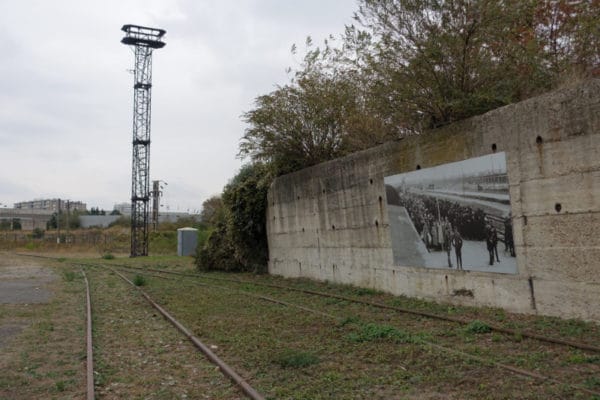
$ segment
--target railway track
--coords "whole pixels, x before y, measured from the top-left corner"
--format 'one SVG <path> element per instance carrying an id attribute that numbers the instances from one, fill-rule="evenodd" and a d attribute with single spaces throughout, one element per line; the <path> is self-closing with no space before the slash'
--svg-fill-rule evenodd
<path id="1" fill-rule="evenodd" d="M 180 322 L 176 319 L 163 307 L 154 302 L 152 298 L 123 274 L 109 267 L 108 270 L 113 272 L 129 285 L 135 290 L 175 328 L 189 340 L 195 347 L 199 351 L 212 363 L 218 367 L 222 374 L 232 381 L 247 398 L 254 400 L 264 400 L 264 397 L 242 378 L 239 374 L 212 351 L 209 346 L 205 344 Z M 94 382 L 94 369 L 92 335 L 92 312 L 90 291 L 87 274 L 82 270 L 86 287 L 87 308 L 87 315 L 86 319 L 87 323 L 86 335 L 87 339 L 87 400 L 93 400 L 95 397 Z M 96 279 L 100 278 L 96 275 Z"/>
<path id="2" fill-rule="evenodd" d="M 95 400 L 95 393 L 93 361 L 92 317 L 91 301 L 89 281 L 86 274 L 82 268 L 81 273 L 84 280 L 86 292 L 86 387 L 86 400 Z"/>
<path id="3" fill-rule="evenodd" d="M 226 291 L 257 300 L 299 310 L 303 312 L 327 318 L 338 325 L 345 317 L 337 315 L 333 312 L 326 312 L 322 308 L 316 309 L 282 298 L 287 294 L 294 293 L 301 296 L 310 296 L 349 302 L 369 308 L 394 311 L 415 318 L 426 318 L 439 321 L 447 324 L 466 324 L 470 322 L 459 318 L 447 316 L 442 316 L 426 312 L 419 312 L 335 294 L 321 292 L 268 283 L 262 283 L 242 280 L 183 273 L 179 272 L 111 263 L 110 267 L 102 263 L 76 263 L 79 265 L 104 269 L 109 268 L 132 286 L 136 287 L 124 274 L 134 273 L 150 277 L 173 281 L 178 286 L 199 286 Z M 554 385 L 567 386 L 576 392 L 594 396 L 600 396 L 600 392 L 584 387 L 580 384 L 564 381 L 550 375 L 504 363 L 454 348 L 438 344 L 433 341 L 420 339 L 419 345 L 446 355 L 459 357 L 494 369 L 529 378 L 543 384 L 549 383 Z M 600 348 L 592 345 L 559 339 L 549 338 L 529 332 L 521 334 L 522 336 L 552 346 L 566 346 L 592 352 L 599 352 Z M 278 293 L 274 296 L 240 289 L 240 285 L 269 289 Z M 512 330 L 490 324 L 492 329 L 511 338 L 516 332 Z M 143 296 L 160 310 L 160 306 L 152 301 L 147 294 L 138 287 Z M 190 331 L 183 327 L 182 332 L 189 338 L 194 337 Z M 240 386 L 250 398 L 263 398 L 253 397 Z M 221 285 L 206 282 L 220 281 Z"/>
<path id="4" fill-rule="evenodd" d="M 456 355 L 464 359 L 476 362 L 485 365 L 490 365 L 497 369 L 509 372 L 524 377 L 533 379 L 540 382 L 546 382 L 570 387 L 576 391 L 594 396 L 600 396 L 600 391 L 591 390 L 580 385 L 562 381 L 551 376 L 543 374 L 504 363 L 498 362 L 448 347 L 437 344 L 431 341 L 421 339 L 418 343 L 442 353 Z M 163 276 L 166 275 L 181 275 L 178 273 L 174 273 L 170 271 L 163 271 L 152 268 L 152 273 L 144 272 L 137 268 L 133 268 L 120 266 L 118 269 L 125 271 L 133 269 L 138 273 L 157 278 L 177 281 L 179 284 L 218 288 L 218 289 L 232 291 L 240 295 L 270 302 L 288 307 L 292 307 L 300 310 L 306 312 L 332 319 L 335 323 L 340 323 L 345 318 L 318 310 L 278 299 L 224 286 L 204 283 L 200 282 L 187 282 L 177 279 Z M 571 346 L 571 342 L 566 342 L 562 341 L 558 343 L 551 341 L 543 340 L 544 342 L 561 345 Z M 320 296 L 335 298 L 340 298 L 345 300 L 348 298 L 341 296 L 330 296 L 323 293 L 319 293 Z M 358 302 L 370 306 L 374 305 L 369 302 Z M 530 339 L 538 340 L 537 336 Z M 308 291 L 308 294 L 314 294 L 314 292 Z M 271 286 L 280 287 L 276 285 L 268 285 Z M 453 319 L 449 322 L 455 322 Z M 300 292 L 307 292 L 303 290 Z"/>
<path id="5" fill-rule="evenodd" d="M 183 273 L 174 271 L 167 271 L 153 268 L 137 267 L 119 264 L 110 264 L 116 267 L 125 268 L 140 271 L 152 272 L 191 278 L 217 281 L 228 282 L 237 284 L 252 285 L 273 288 L 288 291 L 304 293 L 310 295 L 341 300 L 365 305 L 371 307 L 388 310 L 400 313 L 408 314 L 465 325 L 471 324 L 474 321 L 446 315 L 443 315 L 400 307 L 334 294 L 281 285 L 256 282 L 194 274 Z M 482 321 L 494 331 L 505 334 L 519 337 L 523 337 L 540 341 L 562 345 L 583 350 L 591 351 L 600 353 L 600 346 L 588 343 L 579 342 L 541 335 L 533 332 L 526 331 L 507 328 L 488 321 Z"/>

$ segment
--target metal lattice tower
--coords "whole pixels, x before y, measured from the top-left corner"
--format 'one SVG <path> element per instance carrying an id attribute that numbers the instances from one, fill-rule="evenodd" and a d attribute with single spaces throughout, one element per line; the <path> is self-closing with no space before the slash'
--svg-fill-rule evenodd
<path id="1" fill-rule="evenodd" d="M 148 256 L 148 217 L 150 193 L 149 188 L 150 144 L 151 103 L 152 71 L 152 50 L 164 47 L 165 43 L 161 39 L 166 32 L 165 30 L 134 25 L 124 25 L 121 30 L 125 32 L 125 37 L 120 41 L 124 44 L 134 46 L 135 59 L 134 80 L 133 129 L 132 185 L 131 200 L 132 204 L 131 215 L 131 257 Z"/>

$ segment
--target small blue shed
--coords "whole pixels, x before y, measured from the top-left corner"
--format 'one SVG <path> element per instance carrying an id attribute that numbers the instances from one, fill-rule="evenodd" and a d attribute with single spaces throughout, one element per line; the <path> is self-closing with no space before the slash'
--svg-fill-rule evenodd
<path id="1" fill-rule="evenodd" d="M 178 244 L 177 252 L 178 256 L 187 256 L 195 254 L 197 245 L 198 230 L 194 228 L 187 227 L 185 228 L 181 228 L 177 230 Z"/>

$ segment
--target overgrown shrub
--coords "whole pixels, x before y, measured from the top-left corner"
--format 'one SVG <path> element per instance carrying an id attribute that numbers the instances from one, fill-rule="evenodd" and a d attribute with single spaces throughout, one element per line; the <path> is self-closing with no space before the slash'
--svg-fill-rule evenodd
<path id="1" fill-rule="evenodd" d="M 234 255 L 235 251 L 231 238 L 227 229 L 225 221 L 221 221 L 213 231 L 208 236 L 203 246 L 197 245 L 196 263 L 199 270 L 204 271 L 218 270 L 223 271 L 244 271 L 243 267 L 236 259 Z"/>
<path id="2" fill-rule="evenodd" d="M 215 227 L 206 240 L 204 246 L 198 248 L 196 260 L 199 269 L 205 271 L 212 270 L 266 272 L 268 254 L 266 228 L 267 191 L 272 179 L 270 172 L 264 164 L 256 163 L 243 166 L 240 171 L 228 184 L 224 189 L 222 196 L 222 209 L 213 216 Z"/>

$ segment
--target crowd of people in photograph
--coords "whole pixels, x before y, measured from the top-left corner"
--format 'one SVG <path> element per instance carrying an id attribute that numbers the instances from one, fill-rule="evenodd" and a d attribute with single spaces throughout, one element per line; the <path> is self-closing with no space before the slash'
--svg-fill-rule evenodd
<path id="1" fill-rule="evenodd" d="M 492 217 L 487 215 L 481 209 L 464 206 L 454 202 L 437 198 L 404 192 L 400 192 L 396 198 L 398 205 L 405 207 L 418 233 L 429 251 L 446 251 L 448 259 L 448 267 L 453 268 L 451 253 L 453 248 L 457 268 L 462 270 L 462 254 L 463 240 L 479 241 L 484 242 L 489 255 L 489 266 L 500 261 L 498 250 L 498 242 L 502 239 L 505 245 L 505 252 L 509 252 L 511 256 L 515 256 L 512 226 L 510 215 L 500 222 L 497 218 L 492 222 Z M 503 225 L 503 233 L 500 238 L 497 227 Z"/>

